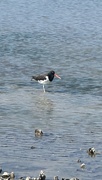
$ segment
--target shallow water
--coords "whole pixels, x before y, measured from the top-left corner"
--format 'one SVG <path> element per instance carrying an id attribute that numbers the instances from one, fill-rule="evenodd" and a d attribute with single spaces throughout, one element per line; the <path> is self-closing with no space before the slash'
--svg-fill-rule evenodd
<path id="1" fill-rule="evenodd" d="M 100 0 L 96 1 L 88 1 L 83 2 L 79 0 L 73 2 L 69 0 L 47 2 L 46 0 L 40 1 L 27 1 L 21 0 L 20 2 L 9 0 L 9 1 L 0 1 L 0 88 L 0 165 L 4 171 L 14 171 L 17 178 L 23 176 L 38 176 L 41 169 L 44 170 L 48 180 L 57 174 L 61 180 L 62 177 L 69 178 L 74 176 L 80 179 L 90 180 L 95 179 L 102 180 L 102 153 L 102 148 L 101 144 L 102 140 L 102 42 L 102 28 L 101 24 L 102 10 L 102 3 Z M 43 93 L 42 85 L 31 81 L 31 76 L 34 75 L 47 72 L 52 69 L 55 70 L 57 74 L 61 76 L 61 80 L 55 78 L 51 84 L 45 85 L 46 93 Z M 90 147 L 94 147 L 100 154 L 94 157 L 90 157 L 86 152 Z M 41 138 L 35 137 L 34 132 L 36 128 L 41 128 L 44 134 Z M 82 170 L 77 162 L 79 158 L 81 162 L 86 164 L 86 168 Z"/>

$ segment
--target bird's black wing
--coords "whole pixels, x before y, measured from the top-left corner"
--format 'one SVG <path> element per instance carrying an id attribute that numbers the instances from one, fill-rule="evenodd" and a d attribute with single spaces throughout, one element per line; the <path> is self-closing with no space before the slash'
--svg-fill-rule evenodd
<path id="1" fill-rule="evenodd" d="M 46 80 L 46 76 L 42 75 L 38 75 L 40 76 L 32 76 L 32 80 L 33 79 L 37 80 L 35 81 Z"/>

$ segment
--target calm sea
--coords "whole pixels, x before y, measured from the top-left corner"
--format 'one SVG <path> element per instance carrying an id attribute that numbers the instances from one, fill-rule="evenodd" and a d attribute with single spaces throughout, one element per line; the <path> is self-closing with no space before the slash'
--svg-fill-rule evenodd
<path id="1" fill-rule="evenodd" d="M 44 170 L 48 180 L 54 178 L 52 177 L 58 175 L 59 179 L 63 177 L 67 178 L 76 177 L 82 180 L 91 180 L 93 179 L 102 180 L 102 0 L 88 0 L 84 1 L 80 0 L 28 0 L 22 0 L 18 1 L 14 0 L 1 0 L 0 3 L 0 165 L 4 171 L 10 172 L 15 171 L 16 178 L 29 176 L 34 177 L 38 176 L 40 170 Z M 53 69 L 61 78 L 61 80 L 55 78 L 51 84 L 45 86 L 47 93 L 43 93 L 42 85 L 31 81 L 31 76 L 47 72 Z M 90 147 L 94 147 L 100 154 L 94 157 L 90 157 L 86 152 Z M 35 137 L 34 131 L 37 128 L 43 129 L 44 135 L 40 138 Z M 86 166 L 85 170 L 80 168 L 80 163 L 76 162 L 79 158 Z"/>

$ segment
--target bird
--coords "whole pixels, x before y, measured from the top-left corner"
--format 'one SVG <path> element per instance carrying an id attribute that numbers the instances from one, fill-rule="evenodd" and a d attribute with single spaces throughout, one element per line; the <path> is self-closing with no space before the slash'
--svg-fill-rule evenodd
<path id="1" fill-rule="evenodd" d="M 52 82 L 55 76 L 56 77 L 60 79 L 62 78 L 56 74 L 55 71 L 51 70 L 53 71 L 48 72 L 47 74 L 35 76 L 34 77 L 33 75 L 31 80 L 35 80 L 41 84 L 43 84 L 43 89 L 45 93 L 45 89 L 44 85 L 50 83 L 48 82 Z"/>

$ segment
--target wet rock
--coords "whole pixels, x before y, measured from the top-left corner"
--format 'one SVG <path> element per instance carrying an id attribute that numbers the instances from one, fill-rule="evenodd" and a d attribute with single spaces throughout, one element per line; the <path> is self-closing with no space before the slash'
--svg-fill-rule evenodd
<path id="1" fill-rule="evenodd" d="M 80 180 L 78 178 L 74 177 L 69 180 Z"/>
<path id="2" fill-rule="evenodd" d="M 14 172 L 8 173 L 9 172 L 4 172 L 1 177 L 1 178 L 9 180 L 10 179 L 14 179 L 15 177 L 15 176 Z"/>
<path id="3" fill-rule="evenodd" d="M 96 152 L 94 147 L 90 148 L 87 150 L 87 151 L 89 155 L 94 156 L 96 155 Z"/>
<path id="4" fill-rule="evenodd" d="M 35 149 L 35 146 L 31 146 L 31 149 Z"/>
<path id="5" fill-rule="evenodd" d="M 42 130 L 40 129 L 35 129 L 35 136 L 42 136 L 43 134 Z"/>
<path id="6" fill-rule="evenodd" d="M 30 177 L 26 177 L 26 180 L 32 180 L 34 179 Z"/>
<path id="7" fill-rule="evenodd" d="M 62 180 L 80 180 L 78 178 L 75 177 L 68 179 L 69 178 L 65 179 L 67 178 L 62 178 Z"/>
<path id="8" fill-rule="evenodd" d="M 79 163 L 81 163 L 81 160 L 79 159 L 76 161 Z"/>
<path id="9" fill-rule="evenodd" d="M 79 166 L 83 169 L 85 168 L 85 164 L 83 163 Z"/>
<path id="10" fill-rule="evenodd" d="M 10 178 L 13 179 L 15 178 L 15 176 L 14 172 L 11 172 L 10 174 Z"/>
<path id="11" fill-rule="evenodd" d="M 46 178 L 46 176 L 42 170 L 41 169 L 39 176 L 39 180 L 45 180 Z"/>
<path id="12" fill-rule="evenodd" d="M 19 180 L 25 180 L 25 178 L 24 177 L 20 177 Z"/>
<path id="13" fill-rule="evenodd" d="M 58 176 L 54 176 L 54 180 L 59 180 Z"/>
<path id="14" fill-rule="evenodd" d="M 0 174 L 2 172 L 2 168 L 0 166 Z"/>
<path id="15" fill-rule="evenodd" d="M 9 178 L 10 177 L 10 173 L 6 172 L 5 171 L 2 175 L 2 178 Z"/>

